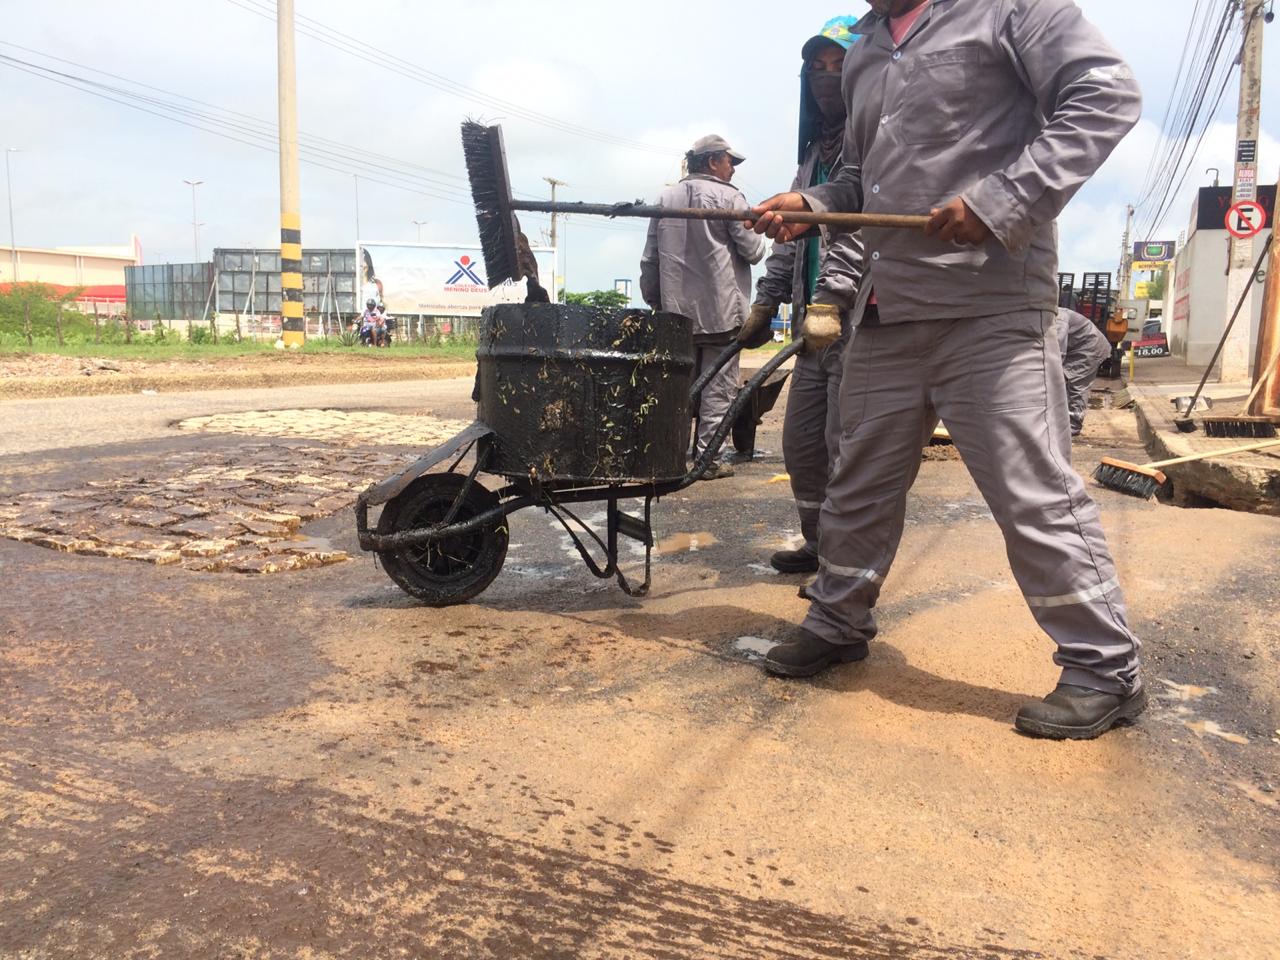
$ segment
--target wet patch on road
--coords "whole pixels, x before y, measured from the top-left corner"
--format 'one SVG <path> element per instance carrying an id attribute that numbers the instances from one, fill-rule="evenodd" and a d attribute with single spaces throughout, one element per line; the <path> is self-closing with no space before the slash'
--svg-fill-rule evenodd
<path id="1" fill-rule="evenodd" d="M 390 445 L 413 445 L 426 451 L 447 441 L 470 425 L 464 421 L 438 418 L 432 415 L 406 415 L 369 411 L 353 411 L 330 409 L 286 409 L 203 416 L 180 421 L 176 425 L 180 430 L 319 440 L 330 444 L 383 446 Z"/>
<path id="2" fill-rule="evenodd" d="M 604 850 L 590 856 L 535 838 L 514 838 L 463 822 L 446 812 L 462 803 L 451 788 L 410 809 L 378 798 L 274 778 L 187 775 L 145 756 L 123 765 L 69 748 L 52 757 L 41 751 L 14 748 L 0 758 L 0 777 L 29 814 L 7 845 L 6 869 L 21 868 L 26 876 L 20 895 L 7 897 L 0 926 L 0 949 L 87 956 L 145 953 L 158 956 L 310 954 L 335 957 L 367 957 L 372 943 L 379 955 L 510 957 L 592 956 L 754 958 L 1033 958 L 1042 954 L 990 944 L 953 945 L 913 918 L 899 925 L 818 912 L 779 897 L 679 879 L 660 867 L 649 869 L 616 861 L 640 849 L 671 850 L 672 844 L 643 826 L 598 816 L 582 828 Z M 549 819 L 561 812 L 552 798 L 540 798 Z M 64 869 L 74 862 L 96 865 L 94 869 Z"/>
<path id="3" fill-rule="evenodd" d="M 206 572 L 268 573 L 316 567 L 349 559 L 349 555 L 322 539 L 301 534 L 300 524 L 350 508 L 359 489 L 404 464 L 409 457 L 371 451 L 355 451 L 323 446 L 287 446 L 253 443 L 212 451 L 188 451 L 167 455 L 156 464 L 151 475 L 87 483 L 76 489 L 24 493 L 0 505 L 0 536 L 64 552 L 140 561 Z"/>

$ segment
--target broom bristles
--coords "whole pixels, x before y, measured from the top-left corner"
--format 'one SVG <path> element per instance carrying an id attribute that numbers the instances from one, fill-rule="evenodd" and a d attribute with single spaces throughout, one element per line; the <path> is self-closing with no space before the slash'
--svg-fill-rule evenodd
<path id="1" fill-rule="evenodd" d="M 1245 417 L 1234 417 L 1200 418 L 1205 435 L 1220 438 L 1268 438 L 1277 436 L 1276 424 L 1266 419 Z"/>
<path id="2" fill-rule="evenodd" d="M 468 120 L 461 125 L 461 136 L 465 162 L 475 210 L 488 286 L 492 288 L 508 280 L 517 281 L 524 275 L 519 262 L 518 243 L 520 231 L 511 207 L 511 195 L 500 128 Z"/>
<path id="3" fill-rule="evenodd" d="M 1145 499 L 1151 498 L 1165 483 L 1167 479 L 1166 475 L 1157 469 L 1110 458 L 1103 458 L 1093 474 L 1094 479 L 1102 485 L 1115 491 Z"/>

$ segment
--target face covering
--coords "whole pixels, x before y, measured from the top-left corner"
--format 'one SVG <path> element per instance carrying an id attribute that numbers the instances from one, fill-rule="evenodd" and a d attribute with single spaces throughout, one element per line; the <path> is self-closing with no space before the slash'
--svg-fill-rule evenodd
<path id="1" fill-rule="evenodd" d="M 808 79 L 810 89 L 825 121 L 843 120 L 846 110 L 841 88 L 841 76 L 836 73 L 811 73 Z"/>

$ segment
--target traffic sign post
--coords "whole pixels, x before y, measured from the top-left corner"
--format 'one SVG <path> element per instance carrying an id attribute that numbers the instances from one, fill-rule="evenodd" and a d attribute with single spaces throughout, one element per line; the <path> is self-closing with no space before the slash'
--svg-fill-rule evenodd
<path id="1" fill-rule="evenodd" d="M 1260 234 L 1266 227 L 1267 217 L 1265 209 L 1257 202 L 1252 200 L 1245 200 L 1232 204 L 1225 217 L 1225 227 L 1233 237 L 1243 240 L 1250 239 Z"/>

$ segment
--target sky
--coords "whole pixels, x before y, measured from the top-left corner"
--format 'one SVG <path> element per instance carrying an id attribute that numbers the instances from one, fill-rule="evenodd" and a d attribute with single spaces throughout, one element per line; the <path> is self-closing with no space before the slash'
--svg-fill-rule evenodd
<path id="1" fill-rule="evenodd" d="M 786 189 L 794 173 L 800 47 L 832 14 L 864 14 L 864 0 L 849 3 L 655 0 L 639 5 L 580 0 L 447 4 L 401 0 L 296 0 L 299 127 L 304 136 L 324 138 L 322 166 L 301 164 L 302 232 L 305 247 L 351 247 L 358 237 L 371 241 L 476 242 L 457 129 L 466 116 L 503 124 L 509 167 L 517 195 L 546 198 L 545 176 L 565 181 L 558 198 L 599 202 L 654 198 L 662 185 L 677 178 L 680 156 L 699 135 L 717 132 L 748 157 L 735 181 L 752 201 Z M 125 245 L 137 234 L 147 263 L 193 260 L 191 189 L 183 179 L 198 179 L 199 259 L 208 259 L 213 247 L 272 246 L 278 243 L 278 161 L 275 151 L 237 142 L 21 72 L 0 61 L 0 148 L 11 147 L 14 229 L 19 246 Z M 270 0 L 40 0 L 0 0 L 0 53 L 159 97 L 182 96 L 273 125 L 276 117 L 276 36 Z M 1114 271 L 1118 266 L 1126 203 L 1137 200 L 1174 82 L 1195 0 L 1077 0 L 1084 12 L 1132 64 L 1144 92 L 1144 118 L 1060 217 L 1061 271 Z M 611 288 L 616 278 L 637 278 L 645 224 L 574 217 L 560 224 L 561 271 L 570 290 Z M 1237 93 L 1233 82 L 1171 216 L 1153 239 L 1175 239 L 1186 228 L 1194 188 L 1212 183 L 1211 166 L 1230 183 Z M 1272 182 L 1280 162 L 1280 33 L 1280 23 L 1265 30 L 1264 83 L 1259 180 Z M 525 230 L 534 238 L 549 225 L 544 217 L 524 215 Z M 327 45 L 303 29 L 328 35 Z"/>

